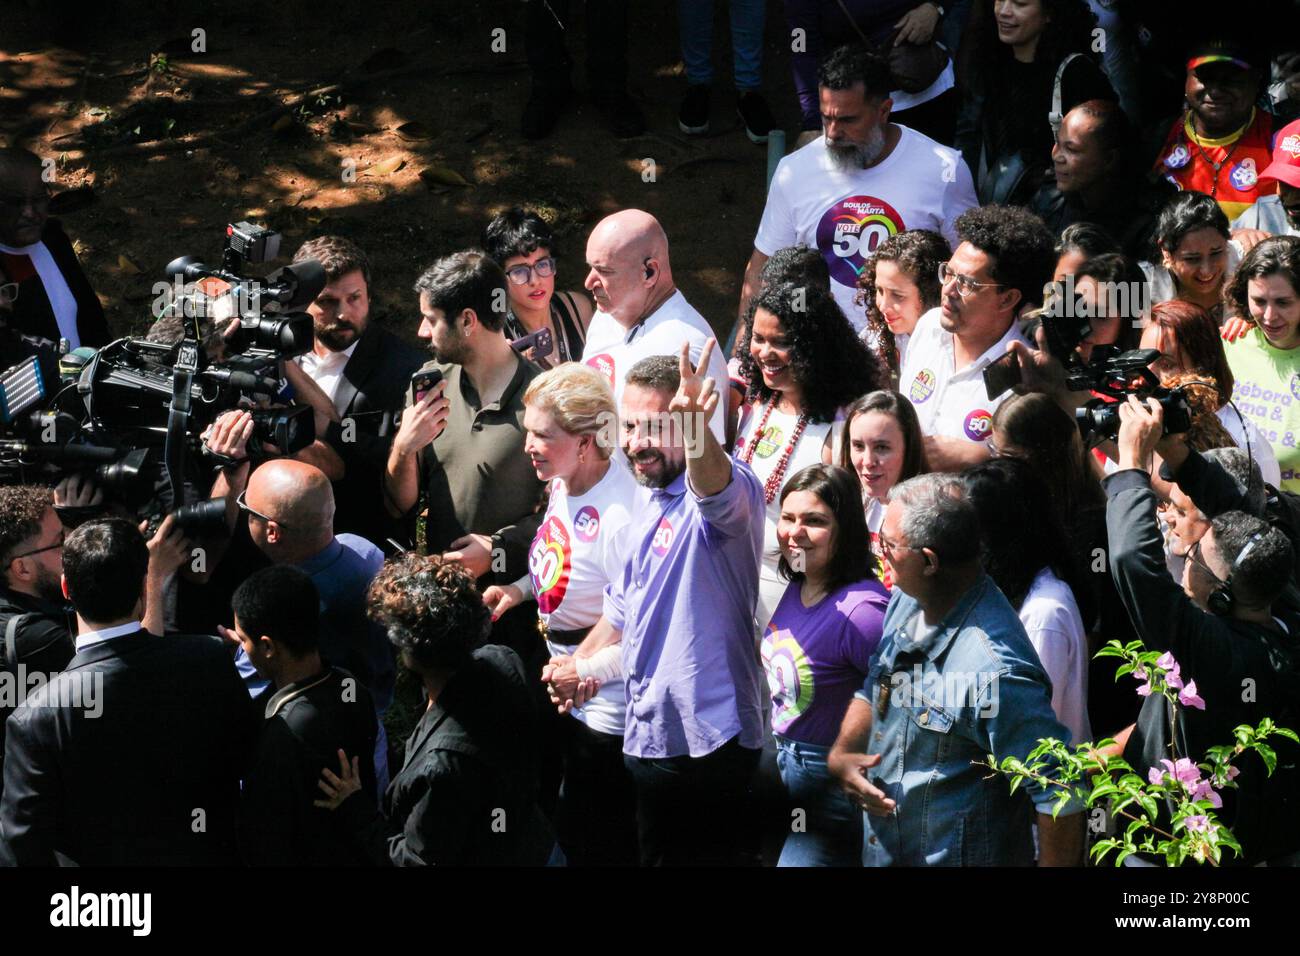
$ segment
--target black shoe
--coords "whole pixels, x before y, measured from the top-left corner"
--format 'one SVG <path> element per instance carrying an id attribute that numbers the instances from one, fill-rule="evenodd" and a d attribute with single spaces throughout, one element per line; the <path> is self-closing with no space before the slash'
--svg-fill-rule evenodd
<path id="1" fill-rule="evenodd" d="M 614 94 L 608 94 L 595 99 L 595 104 L 600 110 L 607 124 L 617 138 L 628 138 L 638 136 L 645 132 L 645 119 L 641 109 L 633 99 L 625 92 Z"/>
<path id="2" fill-rule="evenodd" d="M 706 85 L 691 85 L 682 101 L 679 111 L 678 120 L 679 129 L 685 134 L 699 134 L 708 133 L 710 126 L 710 88 Z"/>
<path id="3" fill-rule="evenodd" d="M 749 91 L 739 94 L 737 105 L 737 111 L 745 127 L 746 134 L 751 141 L 757 144 L 767 143 L 769 132 L 778 126 L 763 96 L 758 91 Z"/>
<path id="4" fill-rule="evenodd" d="M 544 138 L 552 131 L 571 95 L 569 88 L 545 87 L 534 85 L 522 115 L 521 126 L 522 135 L 527 139 L 534 140 Z"/>

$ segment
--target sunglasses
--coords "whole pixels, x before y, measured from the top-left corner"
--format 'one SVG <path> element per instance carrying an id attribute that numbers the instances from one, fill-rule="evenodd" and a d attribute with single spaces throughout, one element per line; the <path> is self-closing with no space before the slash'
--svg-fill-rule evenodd
<path id="1" fill-rule="evenodd" d="M 542 278 L 553 277 L 556 273 L 556 260 L 552 257 L 548 256 L 538 260 L 531 265 L 521 264 L 504 271 L 511 282 L 517 285 L 525 285 L 531 281 L 533 273 Z"/>
<path id="2" fill-rule="evenodd" d="M 246 490 L 237 495 L 236 504 L 240 511 L 268 523 L 274 521 L 280 528 L 288 530 L 290 526 L 281 521 L 256 510 L 250 507 L 246 501 Z"/>

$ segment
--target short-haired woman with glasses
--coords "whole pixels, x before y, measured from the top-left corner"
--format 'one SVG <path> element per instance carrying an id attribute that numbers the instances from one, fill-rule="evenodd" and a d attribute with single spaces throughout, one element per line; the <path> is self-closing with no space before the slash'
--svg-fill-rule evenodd
<path id="1" fill-rule="evenodd" d="M 492 219 L 483 234 L 482 245 L 487 254 L 501 266 L 508 279 L 509 309 L 506 316 L 504 331 L 508 339 L 514 341 L 545 329 L 551 332 L 554 344 L 549 356 L 538 355 L 534 347 L 522 353 L 544 369 L 581 359 L 587 328 L 594 311 L 594 304 L 584 291 L 556 291 L 557 264 L 553 254 L 555 243 L 553 231 L 536 212 L 514 206 Z"/>

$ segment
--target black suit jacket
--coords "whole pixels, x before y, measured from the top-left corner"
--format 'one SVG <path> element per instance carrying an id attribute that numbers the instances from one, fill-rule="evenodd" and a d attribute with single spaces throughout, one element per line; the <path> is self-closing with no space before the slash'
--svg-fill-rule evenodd
<path id="1" fill-rule="evenodd" d="M 180 635 L 161 637 L 141 631 L 83 648 L 56 679 L 28 697 L 8 720 L 0 833 L 11 861 L 21 865 L 210 865 L 236 862 L 235 826 L 241 770 L 255 732 L 257 718 L 228 651 L 217 638 Z"/>
<path id="2" fill-rule="evenodd" d="M 335 533 L 352 532 L 380 544 L 392 531 L 394 524 L 382 506 L 382 476 L 393 436 L 397 429 L 411 375 L 424 364 L 428 356 L 377 325 L 372 318 L 345 367 L 336 395 L 336 406 L 342 407 L 343 424 L 331 424 L 323 438 L 341 457 L 346 469 L 345 477 L 334 485 L 336 505 Z"/>
<path id="3" fill-rule="evenodd" d="M 110 333 L 103 307 L 82 270 L 73 247 L 57 219 L 50 218 L 42 232 L 41 239 L 63 276 L 77 304 L 77 326 L 81 345 L 98 348 L 110 342 Z M 9 276 L 7 281 L 17 281 L 20 285 L 20 293 L 13 305 L 12 324 L 22 334 L 41 337 L 57 343 L 60 337 L 58 326 L 43 284 L 33 268 L 32 273 Z"/>

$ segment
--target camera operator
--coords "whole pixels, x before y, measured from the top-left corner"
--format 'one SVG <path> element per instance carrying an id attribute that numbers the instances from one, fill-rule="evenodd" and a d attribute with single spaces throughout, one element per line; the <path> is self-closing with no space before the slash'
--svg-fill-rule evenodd
<path id="1" fill-rule="evenodd" d="M 1142 776 L 1170 755 L 1174 732 L 1182 755 L 1198 763 L 1210 747 L 1231 744 L 1238 724 L 1256 725 L 1264 716 L 1290 727 L 1299 712 L 1295 691 L 1294 635 L 1300 634 L 1300 613 L 1276 603 L 1292 579 L 1293 552 L 1285 536 L 1261 520 L 1235 510 L 1218 515 L 1188 555 L 1181 589 L 1167 571 L 1148 468 L 1163 432 L 1164 413 L 1158 401 L 1131 396 L 1120 407 L 1119 470 L 1105 480 L 1111 568 L 1118 590 L 1146 648 L 1171 653 L 1180 667 L 1185 693 L 1202 699 L 1179 707 L 1172 722 L 1163 694 L 1148 695 L 1136 724 L 1115 735 L 1127 762 Z M 1247 865 L 1285 858 L 1300 848 L 1300 779 L 1295 768 L 1300 749 L 1283 740 L 1278 746 L 1278 768 L 1270 777 L 1258 756 L 1248 753 L 1238 759 L 1237 789 L 1225 789 L 1220 816 L 1242 844 L 1242 855 L 1232 862 Z"/>

